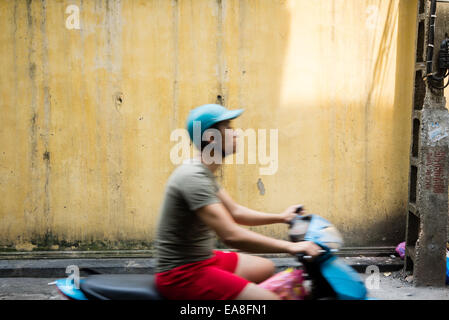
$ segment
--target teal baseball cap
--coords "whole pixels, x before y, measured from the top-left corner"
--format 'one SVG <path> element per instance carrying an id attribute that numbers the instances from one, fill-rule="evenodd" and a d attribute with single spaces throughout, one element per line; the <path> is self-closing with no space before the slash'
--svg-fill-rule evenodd
<path id="1" fill-rule="evenodd" d="M 220 105 L 216 104 L 207 104 L 195 108 L 191 110 L 186 121 L 186 125 L 190 138 L 199 149 L 201 142 L 201 138 L 204 132 L 209 128 L 215 124 L 222 121 L 229 120 L 239 117 L 243 113 L 244 109 L 240 109 L 230 110 Z M 194 125 L 195 121 L 201 125 L 200 137 L 199 141 L 194 141 L 193 130 L 194 132 Z"/>

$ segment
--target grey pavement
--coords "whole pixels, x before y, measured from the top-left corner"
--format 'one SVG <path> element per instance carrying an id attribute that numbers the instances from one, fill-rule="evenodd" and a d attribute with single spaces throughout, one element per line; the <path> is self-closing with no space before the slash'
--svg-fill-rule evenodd
<path id="1" fill-rule="evenodd" d="M 82 272 L 83 268 L 91 269 L 101 273 L 125 273 L 146 274 L 154 272 L 155 258 L 109 258 L 97 259 L 89 258 L 87 259 L 20 259 L 0 260 L 0 278 L 11 277 L 41 278 L 66 277 L 66 270 L 68 266 L 74 265 L 81 268 L 81 276 L 88 274 Z M 343 260 L 354 268 L 359 272 L 365 272 L 367 267 L 371 265 L 375 265 L 379 267 L 381 271 L 396 271 L 402 268 L 404 262 L 397 257 L 342 257 Z M 288 267 L 293 267 L 299 265 L 293 257 L 265 256 L 274 262 L 278 272 Z"/>
<path id="2" fill-rule="evenodd" d="M 380 273 L 378 288 L 375 284 L 374 288 L 368 289 L 369 297 L 381 300 L 449 300 L 449 285 L 442 288 L 424 287 L 414 287 L 412 282 L 406 281 L 408 275 L 404 275 L 402 271 L 398 272 L 392 272 Z M 361 274 L 362 280 L 367 281 L 368 274 Z M 373 284 L 370 280 L 369 282 L 367 283 Z"/>
<path id="3" fill-rule="evenodd" d="M 392 272 L 390 273 L 381 273 L 379 279 L 379 284 L 378 288 L 368 289 L 369 297 L 381 300 L 449 300 L 449 287 L 443 288 L 417 288 L 413 287 L 412 283 L 405 280 L 405 276 L 400 272 Z M 0 300 L 63 300 L 63 298 L 58 292 L 54 285 L 47 285 L 55 280 L 55 278 L 0 278 Z M 364 282 L 368 276 L 367 274 L 360 274 Z"/>
<path id="4" fill-rule="evenodd" d="M 55 280 L 54 278 L 0 278 L 0 300 L 65 300 L 61 294 L 58 291 L 54 285 L 47 285 Z"/>

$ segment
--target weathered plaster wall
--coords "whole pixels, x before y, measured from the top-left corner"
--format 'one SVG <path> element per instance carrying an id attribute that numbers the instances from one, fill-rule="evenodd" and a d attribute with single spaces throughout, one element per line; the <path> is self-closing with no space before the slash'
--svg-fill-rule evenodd
<path id="1" fill-rule="evenodd" d="M 183 127 L 188 111 L 197 105 L 219 101 L 231 108 L 246 108 L 244 115 L 235 121 L 235 127 L 279 130 L 279 168 L 274 175 L 259 175 L 259 164 L 225 165 L 219 174 L 221 182 L 238 202 L 249 207 L 277 213 L 294 203 L 304 203 L 307 209 L 331 219 L 345 235 L 347 244 L 353 246 L 394 245 L 404 238 L 414 66 L 414 43 L 416 19 L 416 1 L 358 0 L 245 1 L 229 0 L 72 0 L 0 0 L 0 195 L 0 243 L 5 248 L 25 249 L 74 246 L 78 248 L 97 247 L 138 248 L 151 246 L 165 182 L 175 165 L 170 162 L 170 132 Z M 80 8 L 80 30 L 66 28 L 66 7 L 73 4 Z M 254 228 L 259 231 L 278 238 L 285 237 L 286 225 Z"/>

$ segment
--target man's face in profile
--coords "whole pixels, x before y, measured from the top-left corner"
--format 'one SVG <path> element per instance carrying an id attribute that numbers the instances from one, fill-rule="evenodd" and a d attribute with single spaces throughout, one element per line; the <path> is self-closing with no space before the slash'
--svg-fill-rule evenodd
<path id="1" fill-rule="evenodd" d="M 221 134 L 222 140 L 222 147 L 223 155 L 226 156 L 230 154 L 234 154 L 236 152 L 237 148 L 237 134 L 233 129 L 232 125 L 231 124 L 231 120 L 226 120 L 219 123 L 218 127 Z"/>

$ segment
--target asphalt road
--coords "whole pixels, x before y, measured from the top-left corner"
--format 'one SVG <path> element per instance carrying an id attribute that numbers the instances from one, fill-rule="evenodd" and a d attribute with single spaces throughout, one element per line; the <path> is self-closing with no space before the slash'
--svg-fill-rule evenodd
<path id="1" fill-rule="evenodd" d="M 442 288 L 416 288 L 410 283 L 404 280 L 404 276 L 399 272 L 391 273 L 380 273 L 377 282 L 370 278 L 367 284 L 372 286 L 369 290 L 369 296 L 376 299 L 385 300 L 449 300 L 449 286 Z M 53 282 L 55 278 L 0 278 L 0 300 L 63 300 L 63 298 L 58 292 L 54 285 L 49 286 L 48 283 Z M 360 274 L 365 282 L 369 275 Z"/>
<path id="2" fill-rule="evenodd" d="M 48 283 L 52 282 L 56 279 L 42 278 L 0 278 L 0 300 L 64 300 L 64 299 L 54 285 L 48 285 Z"/>
<path id="3" fill-rule="evenodd" d="M 367 287 L 368 287 L 369 297 L 381 300 L 449 300 L 449 285 L 443 288 L 421 287 L 414 287 L 412 283 L 405 281 L 405 276 L 400 272 L 393 272 L 391 273 L 380 273 L 378 285 L 374 282 L 366 279 L 370 276 L 366 274 L 361 274 L 362 279 L 364 280 Z"/>

